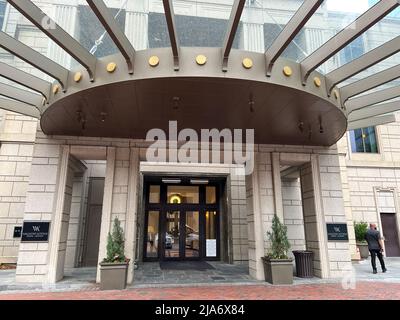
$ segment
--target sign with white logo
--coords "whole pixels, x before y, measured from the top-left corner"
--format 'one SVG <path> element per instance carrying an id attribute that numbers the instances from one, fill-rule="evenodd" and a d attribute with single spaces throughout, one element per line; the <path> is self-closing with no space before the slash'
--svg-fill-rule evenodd
<path id="1" fill-rule="evenodd" d="M 21 242 L 47 242 L 48 240 L 49 232 L 49 228 L 50 222 L 36 221 L 37 222 L 31 221 L 26 221 L 23 225 L 22 233 Z"/>
<path id="2" fill-rule="evenodd" d="M 347 224 L 345 223 L 327 223 L 327 231 L 328 241 L 349 241 L 348 237 Z"/>

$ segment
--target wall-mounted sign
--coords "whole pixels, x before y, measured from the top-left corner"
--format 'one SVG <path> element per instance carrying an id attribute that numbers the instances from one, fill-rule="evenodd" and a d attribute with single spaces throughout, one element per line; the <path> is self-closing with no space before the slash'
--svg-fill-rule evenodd
<path id="1" fill-rule="evenodd" d="M 13 238 L 21 238 L 22 231 L 22 227 L 20 226 L 16 226 L 14 227 Z"/>
<path id="2" fill-rule="evenodd" d="M 348 237 L 347 223 L 327 223 L 327 229 L 328 241 L 345 241 L 349 240 Z"/>
<path id="3" fill-rule="evenodd" d="M 49 232 L 49 228 L 50 222 L 36 221 L 37 222 L 31 221 L 27 222 L 24 222 L 22 232 L 21 242 L 47 242 L 48 240 Z"/>

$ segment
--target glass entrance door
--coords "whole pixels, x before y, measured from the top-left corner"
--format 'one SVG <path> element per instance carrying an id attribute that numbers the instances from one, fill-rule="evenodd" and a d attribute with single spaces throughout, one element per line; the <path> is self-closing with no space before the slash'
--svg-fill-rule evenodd
<path id="1" fill-rule="evenodd" d="M 195 259 L 200 257 L 200 219 L 199 211 L 169 210 L 165 212 L 165 233 L 163 245 L 164 254 L 163 255 L 164 259 L 168 260 L 187 259 Z"/>
<path id="2" fill-rule="evenodd" d="M 144 224 L 145 228 L 144 237 L 144 257 L 145 261 L 154 260 L 218 260 L 220 256 L 220 229 L 218 184 L 200 185 L 188 185 L 189 182 L 171 185 L 157 181 L 153 178 L 151 183 L 146 184 L 146 207 Z"/>

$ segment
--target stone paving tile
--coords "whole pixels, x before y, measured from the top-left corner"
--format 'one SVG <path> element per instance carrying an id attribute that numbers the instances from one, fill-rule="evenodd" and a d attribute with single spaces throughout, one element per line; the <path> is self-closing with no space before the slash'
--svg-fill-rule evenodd
<path id="1" fill-rule="evenodd" d="M 117 291 L 77 291 L 73 292 L 9 293 L 0 296 L 0 300 L 101 300 L 105 299 L 122 300 L 233 300 L 314 300 L 348 300 L 352 299 L 359 300 L 400 300 L 400 284 L 396 283 L 387 284 L 380 282 L 371 283 L 369 282 L 359 282 L 354 289 L 344 289 L 338 284 L 316 284 L 289 286 L 256 285 L 224 286 L 183 287 L 167 288 L 141 288 Z"/>
<path id="2" fill-rule="evenodd" d="M 212 262 L 216 269 L 212 270 L 201 271 L 193 270 L 189 271 L 179 270 L 161 270 L 158 263 L 146 263 L 145 268 L 141 265 L 135 272 L 135 281 L 133 285 L 128 286 L 129 289 L 152 287 L 158 288 L 171 286 L 186 287 L 194 287 L 208 285 L 264 285 L 265 282 L 252 279 L 247 272 L 247 267 L 242 265 L 229 265 L 218 262 Z M 0 295 L 6 294 L 10 292 L 16 293 L 29 291 L 42 292 L 85 291 L 99 291 L 99 285 L 95 283 L 96 273 L 96 268 L 80 268 L 78 269 L 67 269 L 65 272 L 66 277 L 61 281 L 55 284 L 44 285 L 29 283 L 15 283 L 15 270 L 0 270 Z M 372 283 L 379 282 L 385 284 L 395 283 L 400 284 L 400 258 L 385 258 L 388 272 L 384 274 L 379 272 L 375 276 L 372 272 L 369 259 L 353 263 L 353 271 L 354 280 Z M 294 287 L 305 285 L 324 284 L 337 285 L 341 284 L 342 279 L 323 279 L 317 278 L 305 279 L 294 277 Z M 223 277 L 224 279 L 215 280 L 210 277 Z M 146 276 L 147 273 L 151 275 L 150 277 Z"/>

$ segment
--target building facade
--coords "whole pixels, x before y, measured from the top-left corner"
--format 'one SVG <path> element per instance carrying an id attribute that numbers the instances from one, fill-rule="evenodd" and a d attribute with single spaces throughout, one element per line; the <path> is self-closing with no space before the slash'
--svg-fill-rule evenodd
<path id="1" fill-rule="evenodd" d="M 125 254 L 131 260 L 128 281 L 134 281 L 134 262 L 166 260 L 217 260 L 235 264 L 249 264 L 249 274 L 256 279 L 264 279 L 262 257 L 269 252 L 268 234 L 275 213 L 287 227 L 291 250 L 307 249 L 314 251 L 314 274 L 320 278 L 340 277 L 351 270 L 351 259 L 358 259 L 353 223 L 363 221 L 378 224 L 386 239 L 387 255 L 400 256 L 399 250 L 400 119 L 394 123 L 348 131 L 336 144 L 329 146 L 254 143 L 253 171 L 247 172 L 244 164 L 227 162 L 236 144 L 223 143 L 219 149 L 217 160 L 209 145 L 199 144 L 192 147 L 186 161 L 176 161 L 184 144 L 169 137 L 169 143 L 159 150 L 167 155 L 167 161 L 152 161 L 148 155 L 150 142 L 143 139 L 87 136 L 78 134 L 46 135 L 37 119 L 0 109 L 0 263 L 17 263 L 16 280 L 23 282 L 55 282 L 63 279 L 64 269 L 95 266 L 105 257 L 107 236 L 116 217 L 121 221 L 125 236 Z M 177 31 L 182 47 L 221 47 L 233 1 L 175 1 L 174 5 Z M 286 1 L 247 1 L 233 43 L 233 48 L 263 54 L 304 1 Z M 137 51 L 170 46 L 162 1 L 154 0 L 126 1 L 108 0 L 107 4 L 115 19 Z M 115 54 L 117 49 L 85 1 L 35 0 L 36 4 L 88 50 L 99 58 Z M 326 1 L 283 53 L 284 58 L 299 62 L 354 20 L 375 3 L 366 2 L 363 12 L 341 12 Z M 70 70 L 78 63 L 10 5 L 0 1 L 2 31 Z M 400 29 L 400 17 L 390 14 L 322 65 L 319 71 L 326 74 L 397 36 Z M 17 228 L 30 221 L 49 222 L 48 241 L 24 242 L 15 233 Z M 3 49 L 0 53 L 0 61 L 48 81 L 53 80 L 47 75 Z M 351 83 L 397 64 L 400 58 L 394 55 L 345 82 Z M 328 238 L 327 224 L 347 224 L 348 241 Z M 76 118 L 84 131 L 90 120 L 77 113 Z M 166 113 L 154 116 L 154 128 L 166 117 Z M 129 93 L 123 93 L 115 102 L 132 99 Z M 393 88 L 397 83 L 393 81 L 378 89 Z M 202 154 L 207 154 L 212 161 L 201 161 Z M 105 111 L 98 121 L 107 121 Z M 179 99 L 174 99 L 177 109 L 181 108 Z M 11 83 L 2 77 L 1 84 Z M 180 117 L 167 119 L 179 121 Z"/>

